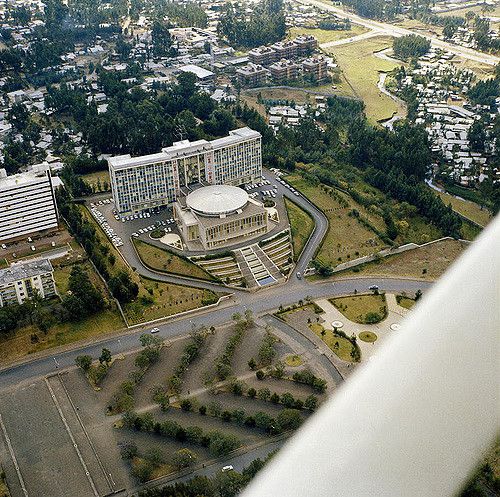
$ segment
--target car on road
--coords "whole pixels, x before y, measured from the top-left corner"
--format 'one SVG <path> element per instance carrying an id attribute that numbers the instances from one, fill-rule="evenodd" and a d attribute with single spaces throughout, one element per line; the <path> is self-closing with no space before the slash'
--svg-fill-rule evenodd
<path id="1" fill-rule="evenodd" d="M 159 328 L 156 327 L 152 329 L 151 328 L 151 332 L 152 334 L 157 333 L 160 331 Z"/>
<path id="2" fill-rule="evenodd" d="M 296 275 L 299 280 L 303 277 L 302 276 L 300 272 L 297 272 Z"/>
<path id="3" fill-rule="evenodd" d="M 379 290 L 379 286 L 377 285 L 371 285 L 370 287 L 369 285 L 369 290 Z"/>
<path id="4" fill-rule="evenodd" d="M 222 472 L 232 471 L 234 469 L 232 465 L 227 465 L 222 468 Z"/>

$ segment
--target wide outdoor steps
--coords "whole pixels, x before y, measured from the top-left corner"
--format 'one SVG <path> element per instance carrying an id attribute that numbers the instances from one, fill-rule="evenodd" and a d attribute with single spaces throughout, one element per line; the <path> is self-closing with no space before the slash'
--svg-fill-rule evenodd
<path id="1" fill-rule="evenodd" d="M 247 282 L 248 288 L 255 288 L 266 285 L 273 284 L 283 279 L 284 277 L 277 267 L 262 250 L 257 244 L 234 251 L 242 273 Z"/>

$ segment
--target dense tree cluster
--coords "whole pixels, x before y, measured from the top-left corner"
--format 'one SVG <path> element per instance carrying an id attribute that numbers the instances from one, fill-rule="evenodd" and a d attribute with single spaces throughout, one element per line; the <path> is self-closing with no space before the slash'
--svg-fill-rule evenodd
<path id="1" fill-rule="evenodd" d="M 208 23 L 208 18 L 205 10 L 194 2 L 182 4 L 172 1 L 160 1 L 155 3 L 154 6 L 156 13 L 159 17 L 167 17 L 175 26 L 184 27 L 191 27 L 206 28 Z"/>
<path id="2" fill-rule="evenodd" d="M 393 51 L 396 57 L 403 60 L 407 60 L 420 57 L 429 51 L 431 45 L 430 41 L 423 37 L 422 36 L 410 34 L 402 37 L 395 38 L 393 42 Z"/>
<path id="3" fill-rule="evenodd" d="M 286 33 L 285 17 L 283 7 L 283 0 L 261 0 L 261 2 L 253 6 L 250 15 L 245 8 L 245 7 L 237 4 L 235 5 L 229 2 L 224 6 L 218 26 L 218 31 L 219 35 L 227 40 L 231 45 L 245 47 L 249 48 L 264 45 L 271 44 L 281 40 L 285 37 Z"/>

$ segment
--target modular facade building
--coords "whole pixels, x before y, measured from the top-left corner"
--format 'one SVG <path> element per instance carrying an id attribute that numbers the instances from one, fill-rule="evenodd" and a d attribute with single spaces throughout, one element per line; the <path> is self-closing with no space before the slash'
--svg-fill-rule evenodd
<path id="1" fill-rule="evenodd" d="M 268 213 L 263 204 L 254 200 L 241 188 L 225 185 L 218 185 L 199 188 L 185 197 L 180 197 L 174 205 L 174 216 L 185 243 L 200 243 L 202 249 L 209 250 L 224 247 L 266 234 L 269 230 Z"/>
<path id="2" fill-rule="evenodd" d="M 18 239 L 28 235 L 58 228 L 58 214 L 49 164 L 34 165 L 28 172 L 7 176 L 5 169 L 0 169 L 0 242 Z"/>
<path id="3" fill-rule="evenodd" d="M 170 147 L 164 148 L 160 153 L 137 157 L 126 155 L 112 157 L 108 159 L 112 190 L 116 209 L 121 214 L 135 213 L 151 208 L 162 206 L 175 201 L 183 187 L 198 183 L 213 185 L 239 185 L 255 181 L 262 173 L 261 134 L 247 127 L 230 131 L 229 136 L 211 141 L 201 140 L 191 142 L 187 140 L 176 142 Z"/>
<path id="4" fill-rule="evenodd" d="M 48 298 L 57 295 L 56 285 L 53 276 L 53 267 L 48 259 L 36 260 L 16 263 L 5 269 L 0 270 L 0 307 L 11 304 L 23 304 L 26 300 L 34 297 L 35 293 L 42 298 Z"/>

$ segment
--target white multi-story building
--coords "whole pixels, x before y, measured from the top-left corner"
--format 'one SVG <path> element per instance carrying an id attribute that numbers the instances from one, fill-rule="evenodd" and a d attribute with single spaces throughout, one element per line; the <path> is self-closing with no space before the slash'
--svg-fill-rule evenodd
<path id="1" fill-rule="evenodd" d="M 47 298 L 57 295 L 52 266 L 48 259 L 42 259 L 16 263 L 5 269 L 0 270 L 0 307 L 11 304 L 22 304 L 28 299 L 33 298 L 35 294 L 42 298 Z"/>
<path id="2" fill-rule="evenodd" d="M 239 185 L 255 181 L 262 173 L 261 134 L 247 127 L 231 131 L 229 136 L 211 141 L 201 140 L 193 142 L 186 140 L 174 143 L 171 147 L 164 148 L 160 153 L 139 157 L 133 157 L 126 155 L 112 157 L 108 159 L 111 182 L 114 200 L 117 211 L 123 214 L 139 212 L 143 210 L 168 204 L 176 199 L 182 187 L 197 183 L 216 185 L 224 184 Z"/>
<path id="3" fill-rule="evenodd" d="M 58 227 L 58 215 L 51 175 L 50 168 L 47 164 L 35 165 L 27 172 L 9 176 L 4 169 L 0 169 L 0 243 L 32 234 L 46 231 Z"/>

